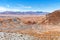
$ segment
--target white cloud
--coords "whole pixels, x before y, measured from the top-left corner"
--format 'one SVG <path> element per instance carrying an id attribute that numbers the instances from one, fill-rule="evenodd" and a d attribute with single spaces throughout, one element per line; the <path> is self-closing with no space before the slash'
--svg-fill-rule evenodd
<path id="1" fill-rule="evenodd" d="M 27 8 L 25 9 L 29 8 L 33 8 L 31 6 L 21 5 L 23 4 L 18 4 L 18 6 L 22 8 Z"/>
<path id="2" fill-rule="evenodd" d="M 18 9 L 12 9 L 4 7 L 0 7 L 0 12 L 7 11 L 21 11 Z"/>
<path id="3" fill-rule="evenodd" d="M 0 12 L 8 10 L 4 7 L 0 7 Z"/>
<path id="4" fill-rule="evenodd" d="M 10 8 L 8 4 L 8 7 L 2 7 L 0 6 L 0 12 L 3 12 L 3 11 L 29 11 L 29 10 L 27 10 L 27 8 L 32 8 L 30 6 L 25 6 L 21 8 Z M 24 9 L 24 8 L 26 8 Z M 26 10 L 25 10 L 26 9 Z"/>
<path id="5" fill-rule="evenodd" d="M 33 8 L 30 6 L 24 6 L 24 8 Z"/>
<path id="6" fill-rule="evenodd" d="M 31 9 L 32 7 L 31 6 L 27 6 L 20 4 L 18 4 L 13 7 L 11 5 L 7 4 L 4 8 L 4 6 L 0 6 L 0 12 L 7 11 L 30 11 L 27 9 Z"/>
<path id="7" fill-rule="evenodd" d="M 28 10 L 27 9 L 33 8 L 31 6 L 27 6 L 20 4 L 20 6 L 18 5 L 17 7 L 13 8 L 14 7 L 10 8 L 10 5 L 7 4 L 6 7 L 4 7 L 0 6 L 0 12 L 7 11 L 30 11 Z M 18 8 L 18 6 L 19 6 L 19 7 Z M 25 10 L 25 9 L 26 9 L 26 10 Z"/>
<path id="8" fill-rule="evenodd" d="M 9 11 L 21 11 L 18 9 L 9 9 Z"/>
<path id="9" fill-rule="evenodd" d="M 19 11 L 23 12 L 24 10 L 24 12 L 29 11 L 38 11 L 36 10 L 31 10 L 33 9 L 30 10 L 26 9 L 22 9 L 12 8 L 0 7 L 0 12 L 9 11 Z M 32 8 L 30 7 L 24 7 L 27 8 Z"/>

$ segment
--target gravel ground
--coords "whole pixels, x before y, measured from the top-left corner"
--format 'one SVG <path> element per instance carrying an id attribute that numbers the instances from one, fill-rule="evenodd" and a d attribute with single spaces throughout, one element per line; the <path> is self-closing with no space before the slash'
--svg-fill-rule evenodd
<path id="1" fill-rule="evenodd" d="M 13 33 L 12 33 L 0 32 L 0 40 L 40 40 L 38 38 L 31 36 L 23 34 Z"/>

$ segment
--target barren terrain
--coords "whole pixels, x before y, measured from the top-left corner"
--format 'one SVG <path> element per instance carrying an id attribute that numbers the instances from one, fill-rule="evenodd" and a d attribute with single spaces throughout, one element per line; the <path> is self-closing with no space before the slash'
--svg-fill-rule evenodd
<path id="1" fill-rule="evenodd" d="M 25 34 L 39 38 L 39 40 L 60 40 L 60 11 L 55 11 L 51 13 L 46 15 L 13 15 L 9 14 L 11 15 L 5 15 L 7 14 L 4 15 L 0 14 L 0 32 L 16 33 Z"/>

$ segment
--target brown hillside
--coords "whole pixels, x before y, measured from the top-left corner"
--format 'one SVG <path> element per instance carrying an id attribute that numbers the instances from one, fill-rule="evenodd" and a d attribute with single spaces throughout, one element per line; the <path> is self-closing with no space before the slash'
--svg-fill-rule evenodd
<path id="1" fill-rule="evenodd" d="M 42 21 L 42 23 L 47 24 L 47 23 L 50 24 L 55 24 L 53 25 L 58 24 L 60 23 L 60 10 L 57 10 L 53 12 L 46 15 L 46 19 Z"/>
<path id="2" fill-rule="evenodd" d="M 49 22 L 53 24 L 57 24 L 60 23 L 60 10 L 57 10 L 48 15 L 49 17 L 48 18 Z"/>

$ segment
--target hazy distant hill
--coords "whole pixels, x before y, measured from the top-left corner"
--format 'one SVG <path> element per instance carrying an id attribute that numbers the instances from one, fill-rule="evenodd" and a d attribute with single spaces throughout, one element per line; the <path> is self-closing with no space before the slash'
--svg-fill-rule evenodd
<path id="1" fill-rule="evenodd" d="M 44 15 L 49 13 L 47 12 L 31 12 L 33 11 L 25 12 L 14 12 L 10 11 L 6 11 L 4 12 L 0 12 L 0 14 L 15 14 L 26 15 L 26 14 L 33 15 Z"/>

